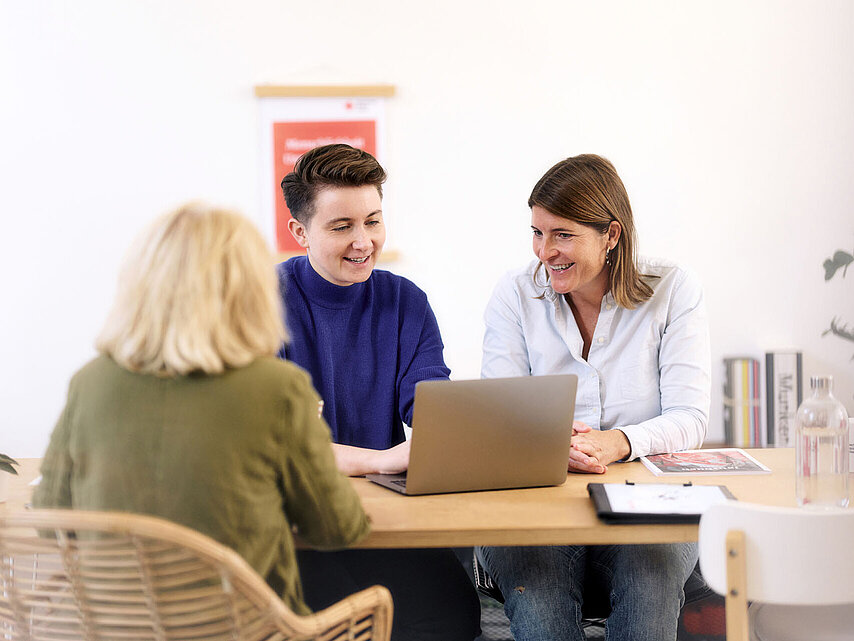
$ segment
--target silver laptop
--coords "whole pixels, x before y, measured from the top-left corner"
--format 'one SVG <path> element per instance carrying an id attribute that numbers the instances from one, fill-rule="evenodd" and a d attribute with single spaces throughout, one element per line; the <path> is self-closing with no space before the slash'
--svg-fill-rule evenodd
<path id="1" fill-rule="evenodd" d="M 408 473 L 392 475 L 368 474 L 369 480 L 404 494 L 413 495 L 558 485 L 566 480 L 577 383 L 575 374 L 455 381 L 423 381 L 417 384 L 414 403 L 412 440 Z"/>

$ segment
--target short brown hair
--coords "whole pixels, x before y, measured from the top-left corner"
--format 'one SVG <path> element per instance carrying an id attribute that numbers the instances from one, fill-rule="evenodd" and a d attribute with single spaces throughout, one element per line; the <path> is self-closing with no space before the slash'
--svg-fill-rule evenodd
<path id="1" fill-rule="evenodd" d="M 606 233 L 612 221 L 618 222 L 622 229 L 620 238 L 610 254 L 610 290 L 617 304 L 630 310 L 650 298 L 654 292 L 638 271 L 635 250 L 637 239 L 630 202 L 624 186 L 613 164 L 601 156 L 590 154 L 583 154 L 560 161 L 547 171 L 535 186 L 528 200 L 528 207 L 539 206 L 553 214 L 594 229 L 600 233 Z"/>
<path id="2" fill-rule="evenodd" d="M 388 176 L 373 155 L 345 144 L 331 144 L 312 149 L 301 156 L 297 161 L 292 172 L 288 173 L 280 182 L 286 203 L 293 217 L 301 223 L 306 224 L 314 214 L 314 205 L 316 196 L 322 189 L 332 187 L 361 187 L 367 185 L 374 185 L 382 198 L 382 185 Z"/>

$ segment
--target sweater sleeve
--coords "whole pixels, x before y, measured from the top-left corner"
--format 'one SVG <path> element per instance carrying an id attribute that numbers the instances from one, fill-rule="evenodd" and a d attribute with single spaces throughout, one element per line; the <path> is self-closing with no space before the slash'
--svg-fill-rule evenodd
<path id="1" fill-rule="evenodd" d="M 42 480 L 34 491 L 32 502 L 34 507 L 41 508 L 72 508 L 71 484 L 72 464 L 69 445 L 75 383 L 72 378 L 66 404 L 55 427 L 41 465 Z"/>
<path id="2" fill-rule="evenodd" d="M 348 480 L 337 470 L 331 446 L 330 430 L 318 413 L 319 399 L 309 384 L 307 376 L 301 376 L 294 382 L 286 411 L 285 420 L 293 429 L 283 444 L 285 451 L 282 471 L 284 495 L 284 510 L 295 532 L 310 545 L 320 549 L 340 548 L 356 543 L 367 535 L 371 528 L 358 496 Z"/>
<path id="3" fill-rule="evenodd" d="M 412 426 L 412 416 L 416 384 L 422 380 L 439 379 L 449 379 L 450 369 L 446 366 L 443 355 L 444 347 L 436 318 L 424 293 L 418 290 L 423 300 L 421 306 L 420 314 L 406 313 L 402 314 L 404 324 L 401 333 L 400 356 L 400 371 L 398 379 L 398 410 L 401 418 L 408 425 Z"/>

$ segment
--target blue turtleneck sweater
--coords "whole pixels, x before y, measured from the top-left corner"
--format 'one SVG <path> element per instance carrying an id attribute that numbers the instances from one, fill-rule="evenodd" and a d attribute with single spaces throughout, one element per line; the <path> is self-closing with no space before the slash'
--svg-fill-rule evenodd
<path id="1" fill-rule="evenodd" d="M 277 270 L 290 340 L 279 355 L 307 370 L 324 403 L 323 415 L 331 429 L 333 442 L 375 449 L 384 449 L 404 441 L 402 423 L 411 425 L 415 384 L 424 379 L 447 379 L 450 373 L 443 360 L 443 346 L 436 319 L 423 292 L 409 280 L 383 270 L 374 270 L 367 281 L 344 287 L 328 282 L 315 272 L 306 256 L 300 256 L 279 264 Z"/>

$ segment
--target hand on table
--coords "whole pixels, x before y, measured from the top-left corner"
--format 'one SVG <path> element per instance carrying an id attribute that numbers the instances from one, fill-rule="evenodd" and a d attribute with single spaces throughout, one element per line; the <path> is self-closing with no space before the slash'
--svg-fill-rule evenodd
<path id="1" fill-rule="evenodd" d="M 631 450 L 627 437 L 620 429 L 614 429 L 601 431 L 593 429 L 589 426 L 579 421 L 574 421 L 568 465 L 568 471 L 583 473 L 604 473 L 607 469 L 607 465 L 615 461 L 623 459 L 630 454 Z"/>
<path id="2" fill-rule="evenodd" d="M 410 449 L 410 441 L 405 441 L 384 451 L 332 443 L 337 466 L 342 473 L 349 476 L 361 476 L 372 473 L 391 474 L 400 473 L 407 470 L 409 461 Z"/>
<path id="3" fill-rule="evenodd" d="M 410 456 L 410 439 L 388 449 L 375 451 L 375 468 L 377 473 L 384 474 L 397 474 L 407 470 Z"/>

